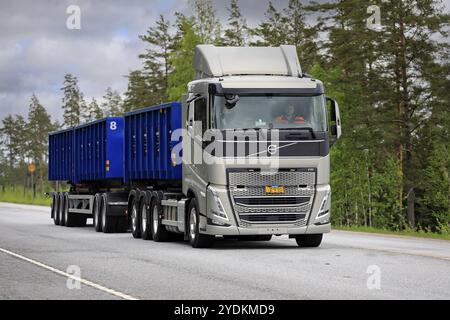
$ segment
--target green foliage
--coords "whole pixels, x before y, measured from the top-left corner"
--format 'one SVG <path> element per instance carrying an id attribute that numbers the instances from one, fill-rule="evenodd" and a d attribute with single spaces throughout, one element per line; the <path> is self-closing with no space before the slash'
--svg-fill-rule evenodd
<path id="1" fill-rule="evenodd" d="M 83 116 L 83 122 L 86 123 L 97 120 L 103 118 L 103 112 L 96 99 L 92 98 L 91 102 L 87 105 L 87 109 L 85 114 L 81 116 Z"/>
<path id="2" fill-rule="evenodd" d="M 130 82 L 133 81 L 128 88 L 128 96 L 134 96 L 128 103 L 135 98 L 138 105 L 142 106 L 160 103 L 167 100 L 168 88 L 168 79 L 169 75 L 172 71 L 172 67 L 170 63 L 170 55 L 173 50 L 174 42 L 174 37 L 170 32 L 170 22 L 165 19 L 163 15 L 161 15 L 155 26 L 150 27 L 145 35 L 141 35 L 140 39 L 145 42 L 148 47 L 145 53 L 138 56 L 143 60 L 144 70 L 137 73 L 134 71 L 129 75 Z M 141 88 L 145 87 L 148 93 L 143 96 Z M 135 108 L 131 105 L 127 105 L 127 109 L 131 110 Z M 136 94 L 132 91 L 136 89 Z M 136 99 L 138 96 L 142 98 Z"/>
<path id="3" fill-rule="evenodd" d="M 63 92 L 62 106 L 63 110 L 64 126 L 68 127 L 72 127 L 80 124 L 81 114 L 85 112 L 86 105 L 85 104 L 83 95 L 80 90 L 78 86 L 78 79 L 74 76 L 70 74 L 66 74 L 64 78 L 64 82 L 62 90 Z"/>
<path id="4" fill-rule="evenodd" d="M 122 99 L 120 95 L 117 91 L 113 91 L 110 87 L 108 87 L 104 96 L 103 97 L 103 103 L 101 104 L 101 108 L 104 116 L 119 116 L 123 115 L 123 103 Z"/>
<path id="5" fill-rule="evenodd" d="M 128 76 L 128 87 L 125 93 L 124 105 L 124 112 L 129 112 L 141 108 L 157 104 L 162 101 L 159 93 L 154 93 L 152 86 L 149 82 L 152 81 L 140 70 L 135 70 L 130 72 Z"/>
<path id="6" fill-rule="evenodd" d="M 225 31 L 223 45 L 228 46 L 245 46 L 247 42 L 248 34 L 248 28 L 246 20 L 242 15 L 238 4 L 238 0 L 231 0 L 230 8 L 227 9 L 230 15 L 228 19 L 228 23 L 229 27 Z"/>
<path id="7" fill-rule="evenodd" d="M 216 10 L 211 0 L 189 0 L 190 5 L 194 13 L 193 17 L 192 31 L 198 38 L 199 43 L 204 44 L 221 44 L 221 24 L 219 19 L 218 19 Z M 182 20 L 177 23 L 179 27 L 181 22 L 182 24 Z"/>
<path id="8" fill-rule="evenodd" d="M 174 101 L 181 100 L 182 95 L 187 91 L 187 83 L 194 80 L 195 74 L 193 67 L 192 68 L 195 46 L 201 43 L 201 39 L 195 32 L 195 24 L 193 19 L 180 15 L 179 15 L 177 23 L 179 27 L 177 39 L 175 44 L 175 48 L 170 57 L 170 61 L 176 72 L 171 73 L 169 76 L 169 100 Z"/>

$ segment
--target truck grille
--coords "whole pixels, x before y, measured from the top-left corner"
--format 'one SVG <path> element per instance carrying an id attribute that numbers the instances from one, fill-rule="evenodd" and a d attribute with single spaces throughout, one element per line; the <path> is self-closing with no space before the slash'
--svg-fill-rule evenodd
<path id="1" fill-rule="evenodd" d="M 241 227 L 249 227 L 253 224 L 282 224 L 289 223 L 298 226 L 305 226 L 309 213 L 310 213 L 315 192 L 316 169 L 294 169 L 292 170 L 285 170 L 272 174 L 266 174 L 262 173 L 257 170 L 245 170 L 229 171 L 228 176 L 230 187 L 230 194 L 236 214 L 239 218 Z M 280 195 L 276 194 L 267 194 L 265 190 L 266 186 L 278 186 L 284 188 L 284 192 Z"/>
<path id="2" fill-rule="evenodd" d="M 266 186 L 270 185 L 291 186 L 311 186 L 315 185 L 315 177 L 316 173 L 314 168 L 309 171 L 296 171 L 280 170 L 274 173 L 265 173 L 258 170 L 248 171 L 233 171 L 229 172 L 229 184 L 232 186 Z"/>

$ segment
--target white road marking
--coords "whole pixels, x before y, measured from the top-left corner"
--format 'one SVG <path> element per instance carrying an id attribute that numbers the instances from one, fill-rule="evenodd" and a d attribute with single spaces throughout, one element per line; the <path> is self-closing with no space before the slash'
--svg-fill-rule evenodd
<path id="1" fill-rule="evenodd" d="M 139 299 L 129 295 L 120 292 L 103 286 L 95 283 L 91 281 L 81 278 L 75 276 L 37 261 L 18 254 L 2 248 L 0 248 L 0 252 L 2 252 L 13 257 L 17 258 L 35 265 L 60 275 L 77 281 L 91 287 L 96 289 L 118 297 L 125 300 L 139 300 Z"/>

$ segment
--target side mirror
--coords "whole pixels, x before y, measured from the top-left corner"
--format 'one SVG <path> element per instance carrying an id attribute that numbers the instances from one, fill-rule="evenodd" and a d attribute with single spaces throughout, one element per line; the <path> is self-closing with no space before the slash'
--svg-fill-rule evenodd
<path id="1" fill-rule="evenodd" d="M 331 107 L 330 108 L 330 129 L 331 135 L 338 139 L 341 137 L 342 133 L 341 120 L 340 116 L 340 112 L 338 103 L 334 100 L 330 98 L 326 98 L 328 102 L 330 102 Z"/>

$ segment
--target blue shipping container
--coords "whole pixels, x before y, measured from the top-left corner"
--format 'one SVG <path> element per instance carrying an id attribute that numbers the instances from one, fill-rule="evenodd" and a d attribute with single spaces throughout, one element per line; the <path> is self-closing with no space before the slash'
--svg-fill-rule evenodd
<path id="1" fill-rule="evenodd" d="M 117 117 L 112 117 L 99 120 L 73 128 L 53 133 L 49 137 L 49 180 L 54 181 L 70 181 L 73 183 L 88 182 L 97 180 L 116 179 L 124 179 L 124 122 L 123 118 Z"/>
<path id="2" fill-rule="evenodd" d="M 68 181 L 72 180 L 73 176 L 73 128 L 61 131 L 52 133 L 49 136 L 49 164 L 48 177 L 50 181 Z"/>
<path id="3" fill-rule="evenodd" d="M 171 158 L 172 150 L 179 142 L 171 140 L 172 133 L 176 130 L 181 128 L 182 107 L 180 103 L 175 102 L 146 108 L 125 114 L 125 177 L 126 181 L 135 180 L 182 180 L 182 169 L 181 165 L 173 166 Z"/>
<path id="4" fill-rule="evenodd" d="M 111 117 L 76 127 L 74 131 L 74 183 L 108 179 L 123 179 L 124 175 L 123 157 L 124 139 L 124 123 L 123 118 L 117 117 Z"/>

